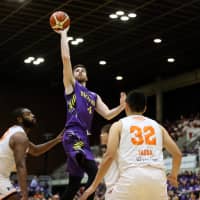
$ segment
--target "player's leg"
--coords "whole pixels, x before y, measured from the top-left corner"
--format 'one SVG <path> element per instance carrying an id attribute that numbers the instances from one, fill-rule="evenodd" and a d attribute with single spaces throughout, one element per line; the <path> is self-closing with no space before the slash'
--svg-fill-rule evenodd
<path id="1" fill-rule="evenodd" d="M 97 168 L 96 162 L 94 160 L 90 160 L 86 159 L 84 155 L 82 154 L 77 154 L 77 160 L 82 169 L 87 173 L 88 177 L 87 183 L 86 183 L 85 187 L 88 188 L 91 184 L 93 181 L 96 175 L 98 169 Z M 93 200 L 94 196 L 94 192 L 88 199 L 89 200 Z"/>
<path id="2" fill-rule="evenodd" d="M 79 141 L 76 136 L 72 131 L 66 131 L 64 134 L 62 143 L 67 156 L 67 170 L 69 174 L 69 182 L 65 191 L 61 196 L 61 200 L 73 200 L 76 194 L 80 187 L 82 178 L 83 178 L 83 171 L 80 167 L 76 160 L 76 157 L 77 151 L 74 147 L 78 140 Z"/>
<path id="3" fill-rule="evenodd" d="M 82 177 L 69 175 L 69 183 L 66 190 L 65 191 L 61 198 L 61 200 L 73 200 L 74 197 L 78 190 L 79 190 L 81 182 Z"/>
<path id="4" fill-rule="evenodd" d="M 75 154 L 68 154 L 67 166 L 67 170 L 69 174 L 69 182 L 66 189 L 64 193 L 61 197 L 61 200 L 73 200 L 75 195 L 79 189 L 81 184 L 81 181 L 83 177 L 84 173 L 82 169 L 81 169 L 76 160 Z"/>

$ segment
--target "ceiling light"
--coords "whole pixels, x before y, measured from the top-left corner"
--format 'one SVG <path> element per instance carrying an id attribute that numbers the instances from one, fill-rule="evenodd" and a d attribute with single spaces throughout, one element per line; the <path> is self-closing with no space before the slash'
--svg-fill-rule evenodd
<path id="1" fill-rule="evenodd" d="M 40 61 L 36 60 L 32 63 L 35 65 L 39 65 L 40 63 Z"/>
<path id="2" fill-rule="evenodd" d="M 40 62 L 41 63 L 45 61 L 45 59 L 41 57 L 39 57 L 39 59 L 38 57 L 36 61 Z"/>
<path id="3" fill-rule="evenodd" d="M 123 80 L 123 77 L 121 76 L 116 76 L 116 78 L 114 79 L 119 80 Z"/>
<path id="4" fill-rule="evenodd" d="M 28 56 L 28 60 L 32 61 L 35 60 L 35 57 L 31 57 L 33 56 L 29 57 Z"/>
<path id="5" fill-rule="evenodd" d="M 173 58 L 169 58 L 166 60 L 170 63 L 176 62 L 175 61 L 175 59 Z"/>
<path id="6" fill-rule="evenodd" d="M 31 56 L 32 57 L 28 57 L 28 58 L 24 60 L 24 63 L 28 64 L 33 62 L 34 65 L 39 65 L 39 64 L 44 62 L 46 60 L 42 57 L 38 57 L 36 60 L 36 58 Z"/>
<path id="7" fill-rule="evenodd" d="M 28 64 L 32 62 L 31 60 L 27 59 L 26 60 L 25 58 L 24 63 Z"/>
<path id="8" fill-rule="evenodd" d="M 106 65 L 108 63 L 104 60 L 100 60 L 99 63 L 101 65 Z"/>
<path id="9" fill-rule="evenodd" d="M 32 61 L 36 59 L 33 57 L 29 57 L 25 59 L 24 62 L 25 63 L 27 64 L 32 62 Z"/>
<path id="10" fill-rule="evenodd" d="M 134 18 L 138 15 L 135 13 L 130 13 L 129 12 L 128 17 L 133 18 Z"/>
<path id="11" fill-rule="evenodd" d="M 76 41 L 80 43 L 81 43 L 85 40 L 82 38 L 77 38 Z"/>
<path id="12" fill-rule="evenodd" d="M 76 40 L 70 42 L 72 43 L 70 44 L 74 45 L 78 45 L 79 42 Z"/>
<path id="13" fill-rule="evenodd" d="M 161 43 L 163 41 L 159 38 L 155 38 L 153 41 L 155 42 L 153 43 Z"/>
<path id="14" fill-rule="evenodd" d="M 124 15 L 124 11 L 118 10 L 120 11 L 116 11 L 116 15 L 120 16 Z"/>
<path id="15" fill-rule="evenodd" d="M 128 21 L 129 19 L 129 17 L 124 15 L 125 16 L 121 16 L 120 19 L 123 21 Z"/>
<path id="16" fill-rule="evenodd" d="M 115 14 L 111 14 L 108 16 L 112 19 L 115 19 L 119 17 Z"/>

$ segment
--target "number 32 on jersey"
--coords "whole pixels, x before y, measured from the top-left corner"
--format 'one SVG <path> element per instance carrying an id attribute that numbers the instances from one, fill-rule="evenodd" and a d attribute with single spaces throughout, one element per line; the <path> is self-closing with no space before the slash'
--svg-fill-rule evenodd
<path id="1" fill-rule="evenodd" d="M 145 126 L 142 128 L 138 126 L 131 126 L 130 129 L 130 134 L 133 134 L 133 138 L 132 136 L 131 141 L 134 145 L 144 145 L 142 144 L 151 145 L 156 145 L 156 138 L 155 131 L 154 127 L 150 126 Z"/>

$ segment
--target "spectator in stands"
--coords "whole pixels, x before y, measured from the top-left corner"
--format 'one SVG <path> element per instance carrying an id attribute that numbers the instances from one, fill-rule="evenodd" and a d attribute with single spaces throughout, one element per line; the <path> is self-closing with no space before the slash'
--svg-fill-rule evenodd
<path id="1" fill-rule="evenodd" d="M 179 183 L 178 185 L 179 185 L 178 189 L 176 189 L 173 187 L 168 183 L 168 191 L 169 199 L 172 200 L 178 193 L 179 199 L 180 200 L 189 200 L 191 197 L 191 195 L 193 199 L 195 195 L 196 196 L 198 197 L 200 191 L 200 177 L 198 174 L 198 173 L 186 171 L 180 174 L 178 179 Z M 200 200 L 198 198 L 196 199 Z"/>
<path id="2" fill-rule="evenodd" d="M 36 176 L 34 176 L 31 181 L 30 183 L 29 190 L 30 188 L 29 194 L 30 196 L 34 196 L 36 192 L 36 188 L 39 186 L 38 177 Z"/>

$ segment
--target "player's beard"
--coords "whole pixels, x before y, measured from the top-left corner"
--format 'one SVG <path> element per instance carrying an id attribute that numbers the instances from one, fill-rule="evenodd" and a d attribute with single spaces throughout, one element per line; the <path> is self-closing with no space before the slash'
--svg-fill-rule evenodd
<path id="1" fill-rule="evenodd" d="M 87 82 L 87 78 L 83 77 L 78 77 L 77 80 L 80 84 L 85 83 Z"/>
<path id="2" fill-rule="evenodd" d="M 27 128 L 31 128 L 35 126 L 36 122 L 35 120 L 30 121 L 30 120 L 24 118 L 23 121 L 23 126 Z"/>
<path id="3" fill-rule="evenodd" d="M 88 77 L 82 74 L 77 74 L 79 75 L 76 75 L 75 79 L 80 83 L 82 84 L 83 83 L 87 82 L 88 79 L 86 78 Z"/>
<path id="4" fill-rule="evenodd" d="M 85 83 L 86 81 L 84 79 L 80 79 L 77 81 L 81 84 Z"/>

